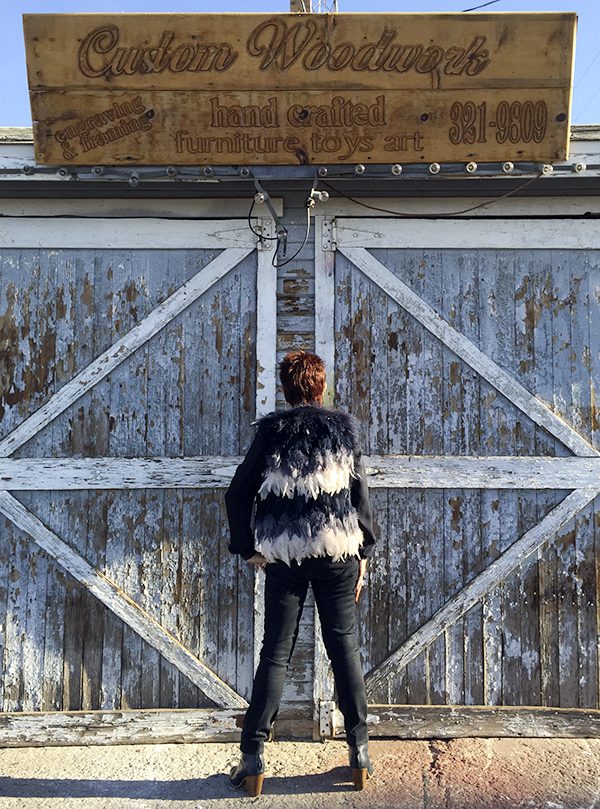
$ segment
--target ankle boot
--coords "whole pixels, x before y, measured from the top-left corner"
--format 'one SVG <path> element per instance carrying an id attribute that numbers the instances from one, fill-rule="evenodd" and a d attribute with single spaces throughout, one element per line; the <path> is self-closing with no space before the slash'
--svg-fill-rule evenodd
<path id="1" fill-rule="evenodd" d="M 262 754 L 252 754 L 242 753 L 240 760 L 237 766 L 232 768 L 229 778 L 230 785 L 235 788 L 245 787 L 250 796 L 255 797 L 261 794 L 264 780 L 264 762 Z"/>
<path id="2" fill-rule="evenodd" d="M 356 790 L 364 790 L 367 779 L 373 775 L 373 767 L 370 760 L 368 750 L 368 743 L 365 743 L 354 746 L 349 746 L 349 764 L 352 771 L 354 786 Z"/>

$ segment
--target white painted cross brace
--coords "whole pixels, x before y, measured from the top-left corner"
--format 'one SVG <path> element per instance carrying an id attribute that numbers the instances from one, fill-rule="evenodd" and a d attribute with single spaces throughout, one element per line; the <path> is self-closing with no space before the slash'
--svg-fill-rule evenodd
<path id="1" fill-rule="evenodd" d="M 543 520 L 528 531 L 458 593 L 453 597 L 430 619 L 415 632 L 366 677 L 367 694 L 371 695 L 384 685 L 387 679 L 399 671 L 428 647 L 431 642 L 455 622 L 513 571 L 517 567 L 600 493 L 600 488 L 596 487 L 578 489 L 569 495 L 545 516 Z"/>
<path id="2" fill-rule="evenodd" d="M 337 247 L 340 252 L 369 278 L 377 284 L 394 300 L 458 356 L 462 359 L 532 420 L 558 439 L 579 456 L 600 456 L 600 452 L 591 445 L 572 427 L 552 411 L 541 401 L 464 336 L 452 327 L 429 305 L 364 248 Z"/>
<path id="3" fill-rule="evenodd" d="M 22 530 L 31 536 L 37 544 L 53 558 L 72 576 L 82 584 L 96 597 L 187 677 L 211 699 L 224 708 L 247 708 L 247 702 L 186 648 L 170 633 L 149 615 L 102 573 L 97 570 L 71 548 L 8 492 L 0 492 L 0 511 Z"/>

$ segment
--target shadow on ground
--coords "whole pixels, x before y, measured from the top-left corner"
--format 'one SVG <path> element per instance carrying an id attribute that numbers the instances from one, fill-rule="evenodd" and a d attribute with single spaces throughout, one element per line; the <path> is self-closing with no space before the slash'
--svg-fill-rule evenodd
<path id="1" fill-rule="evenodd" d="M 0 777 L 0 798 L 114 798 L 146 800 L 154 799 L 176 801 L 230 799 L 247 795 L 243 789 L 237 790 L 231 788 L 226 774 L 215 774 L 205 778 L 164 781 L 156 780 L 56 779 Z M 353 790 L 346 767 L 337 767 L 325 773 L 301 775 L 292 777 L 270 776 L 265 781 L 263 795 L 294 795 L 322 793 L 336 793 Z"/>

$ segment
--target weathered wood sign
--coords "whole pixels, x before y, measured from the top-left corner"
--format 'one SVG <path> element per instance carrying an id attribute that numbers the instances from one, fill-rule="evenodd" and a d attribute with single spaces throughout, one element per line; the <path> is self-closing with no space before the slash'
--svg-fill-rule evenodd
<path id="1" fill-rule="evenodd" d="M 24 24 L 37 162 L 50 165 L 137 164 L 274 164 L 529 160 L 557 161 L 567 157 L 574 40 L 576 15 L 568 13 L 517 13 L 513 14 L 222 14 L 24 15 Z"/>

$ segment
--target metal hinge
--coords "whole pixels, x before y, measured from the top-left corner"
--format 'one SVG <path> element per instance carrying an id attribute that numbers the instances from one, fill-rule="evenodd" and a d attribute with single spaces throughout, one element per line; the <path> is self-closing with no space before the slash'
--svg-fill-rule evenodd
<path id="1" fill-rule="evenodd" d="M 261 218 L 256 220 L 255 230 L 261 236 L 257 240 L 257 250 L 267 250 L 271 249 L 273 238 L 275 235 L 274 221 L 270 218 Z"/>
<path id="2" fill-rule="evenodd" d="M 337 249 L 336 238 L 336 221 L 334 217 L 323 218 L 321 238 L 322 244 L 322 249 L 326 251 L 334 251 Z"/>

